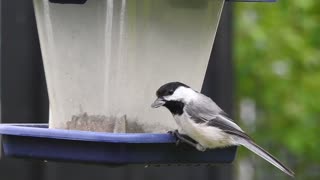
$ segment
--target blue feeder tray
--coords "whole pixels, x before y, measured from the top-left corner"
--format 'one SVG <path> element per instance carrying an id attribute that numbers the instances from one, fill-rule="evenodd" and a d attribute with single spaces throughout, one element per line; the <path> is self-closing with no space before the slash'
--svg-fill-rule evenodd
<path id="1" fill-rule="evenodd" d="M 109 133 L 69 130 L 49 129 L 47 124 L 0 124 L 0 132 L 3 138 L 3 147 L 5 156 L 40 159 L 45 160 L 70 161 L 98 163 L 113 165 L 140 164 L 207 164 L 230 163 L 234 160 L 236 152 L 236 147 L 232 147 L 221 149 L 215 149 L 203 152 L 198 151 L 194 148 L 184 144 L 177 146 L 175 144 L 175 139 L 172 135 L 168 134 L 130 133 Z"/>

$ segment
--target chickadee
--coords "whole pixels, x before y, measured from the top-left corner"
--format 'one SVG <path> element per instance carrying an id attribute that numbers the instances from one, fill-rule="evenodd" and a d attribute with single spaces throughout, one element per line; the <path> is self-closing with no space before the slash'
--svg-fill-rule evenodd
<path id="1" fill-rule="evenodd" d="M 157 98 L 151 107 L 156 108 L 163 106 L 167 108 L 172 114 L 180 130 L 174 132 L 177 138 L 195 147 L 201 151 L 205 151 L 206 149 L 219 148 L 236 145 L 235 146 L 242 145 L 261 157 L 281 170 L 285 173 L 294 178 L 294 172 L 287 167 L 265 150 L 256 144 L 238 125 L 234 123 L 218 105 L 208 97 L 192 89 L 188 86 L 179 82 L 170 82 L 160 87 L 156 92 Z M 181 136 L 179 132 L 184 133 L 197 142 L 191 141 Z"/>

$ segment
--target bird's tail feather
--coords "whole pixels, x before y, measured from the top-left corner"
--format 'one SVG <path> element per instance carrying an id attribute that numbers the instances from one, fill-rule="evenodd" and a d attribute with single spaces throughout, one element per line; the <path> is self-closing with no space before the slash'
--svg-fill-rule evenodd
<path id="1" fill-rule="evenodd" d="M 290 169 L 284 165 L 278 160 L 273 156 L 265 150 L 259 146 L 251 140 L 243 139 L 244 138 L 239 138 L 238 141 L 239 144 L 242 145 L 253 152 L 267 161 L 285 173 L 292 177 L 294 177 L 294 172 Z"/>

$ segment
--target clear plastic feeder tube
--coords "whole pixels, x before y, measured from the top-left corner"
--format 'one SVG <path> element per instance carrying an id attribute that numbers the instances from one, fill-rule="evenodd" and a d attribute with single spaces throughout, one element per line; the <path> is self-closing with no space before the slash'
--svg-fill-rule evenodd
<path id="1" fill-rule="evenodd" d="M 170 81 L 181 81 L 199 90 L 202 85 L 223 5 L 225 0 L 89 0 L 84 4 L 59 4 L 51 3 L 47 0 L 34 0 L 34 5 L 50 101 L 50 117 L 49 128 L 74 129 L 111 132 L 117 127 L 119 132 L 165 132 L 176 127 L 175 123 L 169 112 L 164 109 L 156 110 L 149 107 L 155 98 L 155 91 L 163 84 Z"/>

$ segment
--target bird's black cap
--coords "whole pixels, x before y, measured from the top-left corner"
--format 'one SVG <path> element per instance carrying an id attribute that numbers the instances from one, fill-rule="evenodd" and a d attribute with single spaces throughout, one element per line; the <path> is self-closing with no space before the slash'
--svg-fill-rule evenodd
<path id="1" fill-rule="evenodd" d="M 161 97 L 169 95 L 172 95 L 176 89 L 182 86 L 185 87 L 189 88 L 190 87 L 180 82 L 170 82 L 168 83 L 167 83 L 163 85 L 158 89 L 156 93 L 157 97 Z"/>

